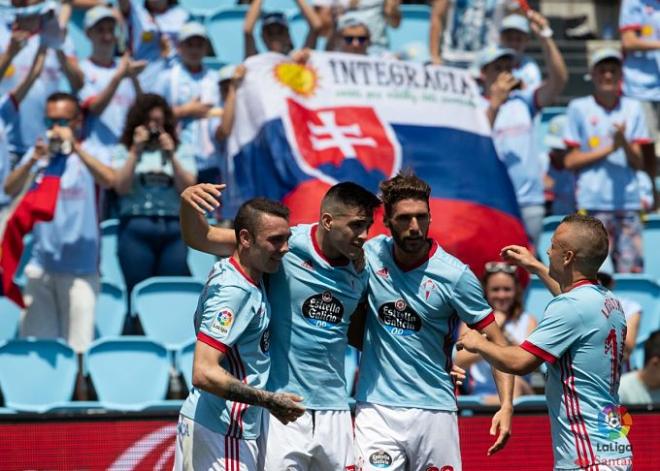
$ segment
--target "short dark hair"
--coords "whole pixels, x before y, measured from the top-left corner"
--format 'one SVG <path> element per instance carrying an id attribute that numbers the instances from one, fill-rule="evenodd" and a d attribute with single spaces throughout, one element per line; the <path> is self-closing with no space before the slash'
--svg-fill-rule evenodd
<path id="1" fill-rule="evenodd" d="M 567 216 L 562 220 L 561 224 L 565 224 L 578 226 L 581 233 L 573 242 L 580 245 L 571 247 L 576 251 L 575 267 L 582 273 L 595 276 L 601 266 L 608 256 L 609 250 L 609 236 L 602 222 L 596 218 L 591 216 L 576 213 Z"/>
<path id="2" fill-rule="evenodd" d="M 646 365 L 650 362 L 652 358 L 656 357 L 660 357 L 660 330 L 657 330 L 651 334 L 644 344 L 644 365 Z"/>
<path id="3" fill-rule="evenodd" d="M 241 229 L 245 229 L 251 234 L 256 234 L 259 224 L 260 214 L 268 214 L 283 218 L 288 221 L 290 212 L 286 206 L 277 201 L 261 197 L 257 197 L 249 200 L 241 205 L 234 220 L 234 229 L 237 241 L 238 240 Z"/>
<path id="4" fill-rule="evenodd" d="M 138 126 L 147 124 L 149 120 L 149 115 L 152 110 L 158 108 L 162 109 L 164 114 L 164 122 L 163 127 L 165 132 L 171 136 L 178 147 L 179 141 L 178 134 L 176 128 L 176 121 L 172 109 L 164 98 L 160 95 L 149 93 L 143 93 L 137 97 L 135 101 L 128 110 L 126 117 L 122 134 L 119 141 L 122 144 L 129 150 L 133 144 L 134 132 Z"/>
<path id="5" fill-rule="evenodd" d="M 391 214 L 393 206 L 398 202 L 405 199 L 411 199 L 425 201 L 429 206 L 429 200 L 431 192 L 430 186 L 411 171 L 402 171 L 394 177 L 388 180 L 382 181 L 379 187 L 381 194 L 381 199 L 384 205 L 385 212 L 386 216 Z"/>
<path id="6" fill-rule="evenodd" d="M 73 103 L 76 109 L 77 115 L 81 110 L 80 104 L 77 98 L 73 95 L 69 93 L 63 92 L 55 92 L 48 96 L 45 103 L 59 102 L 60 101 L 67 101 Z"/>
<path id="7" fill-rule="evenodd" d="M 377 196 L 358 184 L 351 182 L 341 182 L 331 187 L 324 196 L 321 203 L 321 211 L 330 213 L 334 215 L 344 207 L 357 208 L 371 214 L 381 203 Z"/>

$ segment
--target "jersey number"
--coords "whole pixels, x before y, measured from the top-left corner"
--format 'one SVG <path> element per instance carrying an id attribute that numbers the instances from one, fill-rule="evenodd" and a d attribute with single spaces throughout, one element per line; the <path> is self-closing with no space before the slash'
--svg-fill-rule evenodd
<path id="1" fill-rule="evenodd" d="M 609 332 L 605 340 L 605 354 L 611 356 L 610 392 L 615 395 L 618 389 L 621 366 L 623 357 L 625 340 L 627 330 L 624 326 L 622 333 L 622 337 L 620 345 L 617 342 L 617 336 L 616 331 L 613 327 Z"/>

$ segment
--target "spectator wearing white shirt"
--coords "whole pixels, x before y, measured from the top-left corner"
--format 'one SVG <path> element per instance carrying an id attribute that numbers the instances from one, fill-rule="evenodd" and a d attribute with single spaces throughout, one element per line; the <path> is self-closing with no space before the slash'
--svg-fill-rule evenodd
<path id="1" fill-rule="evenodd" d="M 632 371 L 623 375 L 620 380 L 619 393 L 619 399 L 622 404 L 660 404 L 660 331 L 654 331 L 644 345 L 644 367 L 638 371 Z"/>

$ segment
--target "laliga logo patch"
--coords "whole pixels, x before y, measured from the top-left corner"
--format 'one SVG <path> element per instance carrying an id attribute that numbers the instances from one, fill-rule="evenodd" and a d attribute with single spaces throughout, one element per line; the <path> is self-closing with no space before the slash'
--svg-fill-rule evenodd
<path id="1" fill-rule="evenodd" d="M 220 310 L 215 319 L 210 329 L 215 333 L 219 335 L 227 335 L 233 323 L 235 315 L 229 308 L 225 308 Z"/>
<path id="2" fill-rule="evenodd" d="M 274 71 L 275 78 L 278 82 L 291 90 L 298 95 L 305 97 L 309 97 L 313 95 L 317 88 L 318 84 L 318 75 L 315 69 L 309 65 L 296 64 L 296 63 L 283 62 L 275 66 Z"/>
<path id="3" fill-rule="evenodd" d="M 632 423 L 632 417 L 625 407 L 614 405 L 608 405 L 599 413 L 598 422 L 599 431 L 607 436 L 611 440 L 616 440 L 620 438 L 625 438 L 629 433 Z"/>
<path id="4" fill-rule="evenodd" d="M 375 452 L 369 457 L 369 461 L 374 467 L 381 468 L 385 468 L 389 467 L 392 463 L 392 459 L 390 455 L 386 452 L 381 450 Z"/>

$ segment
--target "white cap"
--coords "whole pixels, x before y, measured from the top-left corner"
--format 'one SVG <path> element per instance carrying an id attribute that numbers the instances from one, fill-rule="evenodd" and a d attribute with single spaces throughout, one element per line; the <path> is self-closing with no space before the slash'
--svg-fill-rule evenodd
<path id="1" fill-rule="evenodd" d="M 543 142 L 548 149 L 557 149 L 564 150 L 567 148 L 563 138 L 565 128 L 567 121 L 567 116 L 563 113 L 552 118 L 548 124 L 547 132 Z"/>
<path id="2" fill-rule="evenodd" d="M 84 17 L 84 21 L 83 23 L 85 31 L 91 28 L 104 19 L 112 19 L 117 22 L 117 18 L 115 15 L 113 10 L 105 6 L 97 6 L 88 10 Z"/>
<path id="3" fill-rule="evenodd" d="M 596 65 L 602 61 L 610 59 L 615 59 L 622 64 L 623 58 L 620 50 L 613 48 L 604 48 L 596 51 L 592 54 L 589 60 L 589 68 L 592 69 Z"/>
<path id="4" fill-rule="evenodd" d="M 179 32 L 178 38 L 178 42 L 182 42 L 193 37 L 201 37 L 205 39 L 208 39 L 206 28 L 202 24 L 198 22 L 186 22 L 181 28 Z"/>
<path id="5" fill-rule="evenodd" d="M 528 20 L 524 16 L 517 14 L 513 14 L 504 18 L 501 23 L 500 32 L 507 30 L 515 30 L 520 31 L 527 34 L 530 34 L 530 29 Z"/>
<path id="6" fill-rule="evenodd" d="M 480 51 L 476 59 L 476 64 L 480 70 L 489 64 L 503 57 L 509 56 L 513 58 L 516 56 L 516 52 L 512 49 L 502 47 L 498 45 L 496 46 L 490 46 Z"/>

